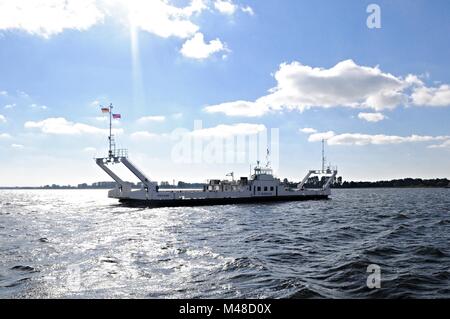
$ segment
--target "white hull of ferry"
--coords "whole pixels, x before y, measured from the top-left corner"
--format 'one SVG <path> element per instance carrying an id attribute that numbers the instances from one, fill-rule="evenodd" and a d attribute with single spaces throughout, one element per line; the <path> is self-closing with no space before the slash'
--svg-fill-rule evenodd
<path id="1" fill-rule="evenodd" d="M 151 194 L 148 193 L 143 190 L 139 190 L 124 192 L 117 189 L 109 190 L 108 197 L 117 199 L 123 204 L 131 206 L 154 207 L 200 206 L 241 204 L 252 203 L 264 203 L 293 201 L 316 200 L 323 200 L 328 199 L 331 194 L 330 189 L 324 190 L 312 190 L 296 191 L 278 190 L 278 195 L 275 191 L 255 195 L 251 192 L 217 192 L 191 191 L 163 191 Z"/>

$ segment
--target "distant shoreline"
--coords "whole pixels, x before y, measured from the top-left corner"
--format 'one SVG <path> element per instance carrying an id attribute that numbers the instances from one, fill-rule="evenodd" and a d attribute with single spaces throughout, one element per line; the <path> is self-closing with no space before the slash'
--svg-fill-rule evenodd
<path id="1" fill-rule="evenodd" d="M 450 189 L 450 186 L 366 186 L 364 187 L 330 187 L 333 189 L 390 189 L 446 189 Z M 54 188 L 32 187 L 0 187 L 0 190 L 111 190 L 111 188 L 79 188 L 75 187 L 67 188 Z M 174 191 L 181 190 L 185 190 L 180 188 L 173 188 L 169 189 Z"/>
<path id="2" fill-rule="evenodd" d="M 378 181 L 374 182 L 362 181 L 342 181 L 342 177 L 338 177 L 335 183 L 331 185 L 331 188 L 336 189 L 380 188 L 450 188 L 450 180 L 446 178 L 427 179 L 413 178 L 396 179 L 387 181 Z M 98 182 L 90 184 L 84 183 L 76 186 L 68 185 L 59 185 L 55 184 L 42 186 L 14 186 L 10 187 L 6 186 L 0 186 L 0 190 L 12 190 L 16 189 L 29 190 L 39 189 L 48 190 L 46 189 L 52 190 L 59 189 L 63 190 L 76 189 L 83 189 L 87 190 L 94 189 L 112 189 L 116 187 L 116 182 Z M 171 185 L 167 182 L 162 182 L 158 189 L 176 190 L 195 189 L 202 189 L 208 184 L 204 183 L 188 183 L 180 181 L 176 184 Z M 310 178 L 305 185 L 305 188 L 321 188 L 324 181 L 317 178 Z M 282 184 L 288 187 L 296 188 L 299 182 L 294 182 L 284 179 Z M 127 183 L 134 189 L 139 189 L 142 187 L 141 183 Z"/>

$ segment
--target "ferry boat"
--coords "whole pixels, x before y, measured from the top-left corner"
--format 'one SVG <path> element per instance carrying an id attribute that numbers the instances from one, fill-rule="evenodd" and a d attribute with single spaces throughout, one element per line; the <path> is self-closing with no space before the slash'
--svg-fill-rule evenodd
<path id="1" fill-rule="evenodd" d="M 151 207 L 168 207 L 189 206 L 220 205 L 250 203 L 262 203 L 288 201 L 319 200 L 328 199 L 331 194 L 331 186 L 337 176 L 337 168 L 325 168 L 324 145 L 322 140 L 322 170 L 309 170 L 302 181 L 294 187 L 287 185 L 274 176 L 273 171 L 269 166 L 261 167 L 258 162 L 250 177 L 242 177 L 238 180 L 219 180 L 213 179 L 200 190 L 163 190 L 159 188 L 157 182 L 153 181 L 134 165 L 128 157 L 128 150 L 115 149 L 115 144 L 111 129 L 112 105 L 108 108 L 101 108 L 104 110 L 108 109 L 110 117 L 109 152 L 107 157 L 95 158 L 96 164 L 106 172 L 116 183 L 116 187 L 108 192 L 108 197 L 116 199 L 123 204 L 128 206 Z M 109 165 L 122 164 L 141 181 L 141 189 L 133 190 L 130 183 L 123 180 L 112 171 Z M 312 175 L 322 176 L 323 183 L 320 188 L 312 189 L 304 187 Z"/>

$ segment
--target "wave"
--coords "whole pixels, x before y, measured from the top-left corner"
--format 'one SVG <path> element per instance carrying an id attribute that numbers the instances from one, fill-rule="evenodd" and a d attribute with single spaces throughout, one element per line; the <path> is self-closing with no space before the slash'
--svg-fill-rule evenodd
<path id="1" fill-rule="evenodd" d="M 413 250 L 414 254 L 422 256 L 428 256 L 432 257 L 441 258 L 445 257 L 448 255 L 441 249 L 436 247 L 430 246 L 420 246 L 418 247 L 417 247 Z"/>
<path id="2" fill-rule="evenodd" d="M 11 283 L 5 285 L 2 287 L 8 288 L 12 288 L 23 284 L 31 279 L 30 277 L 24 277 L 26 278 L 22 278 Z"/>
<path id="3" fill-rule="evenodd" d="M 400 255 L 406 253 L 402 250 L 391 246 L 380 246 L 365 251 L 364 253 L 367 255 L 371 256 L 382 257 L 389 257 L 393 255 Z"/>
<path id="4" fill-rule="evenodd" d="M 12 267 L 9 269 L 14 270 L 28 272 L 36 272 L 38 271 L 34 268 L 30 266 L 18 265 Z"/>
<path id="5" fill-rule="evenodd" d="M 318 292 L 306 287 L 302 287 L 304 288 L 301 288 L 291 294 L 286 297 L 289 299 L 311 299 L 326 298 L 326 296 L 321 294 Z"/>
<path id="6" fill-rule="evenodd" d="M 450 249 L 445 245 L 450 239 L 447 229 L 450 222 L 448 207 L 448 192 L 442 194 L 432 190 L 333 190 L 332 201 L 287 203 L 268 206 L 260 205 L 204 207 L 200 209 L 182 208 L 147 211 L 123 208 L 107 200 L 105 191 L 94 192 L 62 191 L 40 191 L 0 194 L 1 209 L 4 217 L 0 226 L 4 240 L 0 246 L 0 260 L 3 264 L 0 279 L 0 299 L 18 296 L 59 298 L 72 295 L 65 285 L 74 274 L 67 267 L 86 261 L 81 274 L 89 290 L 79 297 L 108 298 L 118 296 L 137 298 L 209 297 L 226 298 L 431 298 L 450 298 Z M 381 289 L 369 289 L 366 284 L 368 276 L 367 267 L 374 263 L 381 267 Z M 198 251 L 209 253 L 192 253 Z"/>

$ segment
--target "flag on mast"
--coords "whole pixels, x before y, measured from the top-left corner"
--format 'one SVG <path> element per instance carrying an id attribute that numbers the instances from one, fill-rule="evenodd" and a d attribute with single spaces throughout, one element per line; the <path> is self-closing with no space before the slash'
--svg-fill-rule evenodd
<path id="1" fill-rule="evenodd" d="M 110 112 L 109 109 L 110 108 L 104 107 L 101 108 L 102 113 L 109 113 Z"/>
<path id="2" fill-rule="evenodd" d="M 112 114 L 113 119 L 121 119 L 121 114 Z"/>

